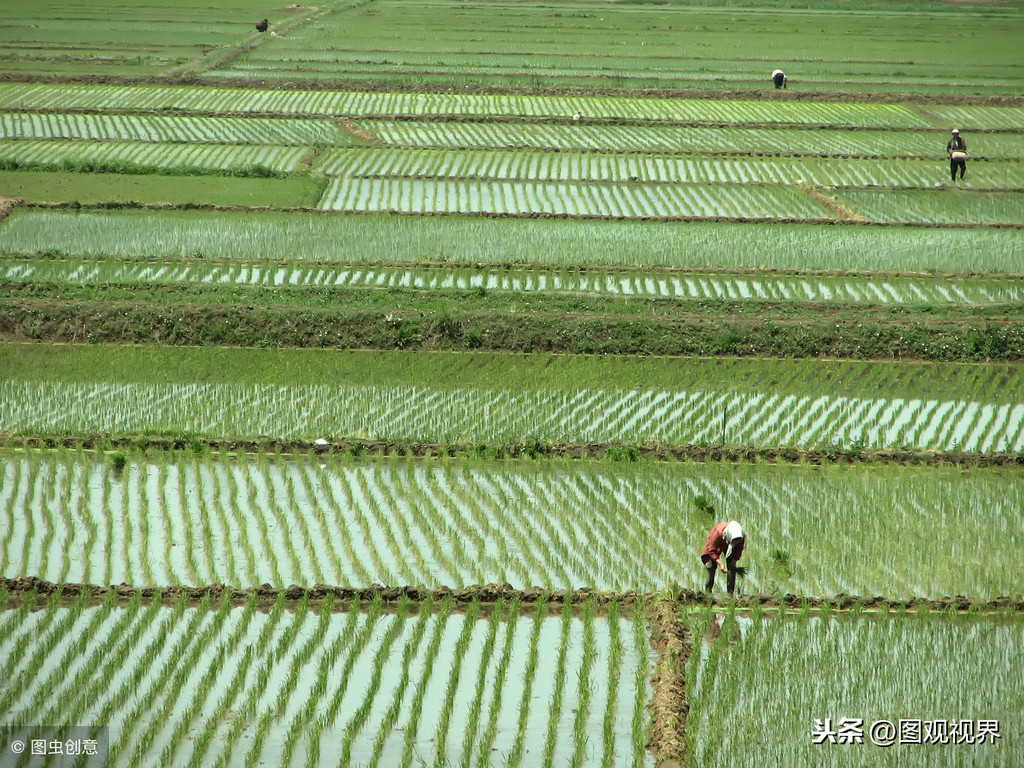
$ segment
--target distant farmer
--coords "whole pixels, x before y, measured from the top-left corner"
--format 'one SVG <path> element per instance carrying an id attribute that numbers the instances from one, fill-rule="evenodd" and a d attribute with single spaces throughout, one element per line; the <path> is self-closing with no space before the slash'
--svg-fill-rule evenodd
<path id="1" fill-rule="evenodd" d="M 265 18 L 256 24 L 256 28 L 259 32 L 263 32 L 267 31 L 269 24 L 269 20 Z"/>
<path id="2" fill-rule="evenodd" d="M 573 114 L 572 119 L 573 122 L 580 122 L 583 118 L 583 114 L 581 110 L 577 109 L 577 111 Z"/>
<path id="3" fill-rule="evenodd" d="M 781 69 L 777 69 L 772 72 L 772 79 L 776 89 L 785 88 L 788 82 L 788 78 Z"/>
<path id="4" fill-rule="evenodd" d="M 951 178 L 955 182 L 958 168 L 960 172 L 960 179 L 963 180 L 966 169 L 967 147 L 965 140 L 960 135 L 959 130 L 953 128 L 951 140 L 947 143 L 947 152 L 950 158 Z"/>
<path id="5" fill-rule="evenodd" d="M 702 562 L 707 570 L 707 578 L 705 590 L 710 593 L 714 585 L 716 567 L 724 573 L 728 572 L 727 589 L 730 596 L 734 592 L 737 569 L 737 564 L 743 552 L 745 540 L 745 532 L 737 521 L 729 521 L 716 524 L 711 530 L 700 556 Z"/>

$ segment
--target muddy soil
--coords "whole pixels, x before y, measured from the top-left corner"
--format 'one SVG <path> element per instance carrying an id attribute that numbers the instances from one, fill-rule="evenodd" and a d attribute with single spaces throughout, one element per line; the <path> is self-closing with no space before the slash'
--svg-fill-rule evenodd
<path id="1" fill-rule="evenodd" d="M 473 443 L 444 444 L 431 442 L 401 442 L 351 439 L 320 442 L 266 439 L 254 440 L 215 439 L 194 437 L 182 438 L 143 435 L 116 437 L 105 435 L 13 435 L 0 431 L 0 437 L 8 447 L 39 449 L 66 448 L 70 449 L 139 451 L 199 451 L 264 454 L 439 457 L 472 456 L 499 459 L 509 458 L 608 459 L 682 461 L 783 464 L 893 464 L 918 466 L 1003 467 L 1024 467 L 1024 453 L 979 453 L 927 451 L 770 448 L 736 445 L 714 446 L 682 445 L 637 445 L 602 443 L 477 444 Z"/>
<path id="2" fill-rule="evenodd" d="M 692 650 L 692 642 L 689 631 L 679 617 L 678 604 L 670 600 L 653 601 L 649 616 L 652 645 L 658 656 L 652 680 L 653 694 L 649 709 L 651 713 L 651 736 L 648 747 L 655 754 L 658 768 L 681 768 L 685 761 L 686 751 L 686 725 L 689 709 L 686 693 L 685 672 Z"/>
<path id="3" fill-rule="evenodd" d="M 204 77 L 195 75 L 126 77 L 109 75 L 32 75 L 5 73 L 0 75 L 0 82 L 78 83 L 122 85 L 181 85 L 236 88 L 240 86 L 273 90 L 349 91 L 372 92 L 499 94 L 543 95 L 556 96 L 610 96 L 638 98 L 737 99 L 747 100 L 824 101 L 859 103 L 901 103 L 905 102 L 956 105 L 1024 106 L 1024 96 L 974 96 L 955 93 L 939 94 L 890 93 L 883 92 L 871 93 L 836 91 L 778 91 L 770 89 L 603 88 L 599 86 L 573 87 L 502 88 L 490 86 L 426 84 L 418 83 L 403 84 L 399 82 L 329 81 L 301 78 L 264 80 L 249 77 L 242 82 L 235 78 Z"/>
<path id="4" fill-rule="evenodd" d="M 75 583 L 55 583 L 32 577 L 0 578 L 0 589 L 16 599 L 32 592 L 45 598 L 59 592 L 63 597 L 74 598 L 86 592 L 101 602 L 114 592 L 121 599 L 161 597 L 174 602 L 183 596 L 190 602 L 209 597 L 219 601 L 226 598 L 242 604 L 253 595 L 274 602 L 282 595 L 287 602 L 321 601 L 329 595 L 343 602 L 358 597 L 364 602 L 379 597 L 386 603 L 397 603 L 405 598 L 417 604 L 431 599 L 436 603 L 450 597 L 458 607 L 476 601 L 489 605 L 518 598 L 521 605 L 530 606 L 541 603 L 555 606 L 582 605 L 590 601 L 599 608 L 617 601 L 622 609 L 631 608 L 638 599 L 654 607 L 652 615 L 659 618 L 665 638 L 685 638 L 685 631 L 674 625 L 672 606 L 733 605 L 738 609 L 860 610 L 887 611 L 924 609 L 941 612 L 1004 613 L 1024 613 L 1024 599 L 1004 596 L 988 600 L 957 596 L 934 599 L 912 598 L 904 600 L 890 598 L 840 594 L 833 597 L 758 594 L 736 598 L 710 597 L 702 591 L 681 590 L 675 594 L 601 591 L 584 588 L 575 590 L 550 590 L 539 587 L 518 590 L 508 584 L 474 585 L 462 588 L 369 585 L 365 588 L 316 584 L 310 587 L 295 585 L 279 588 L 266 584 L 250 588 L 219 584 L 196 586 L 135 586 L 124 583 L 110 586 Z"/>

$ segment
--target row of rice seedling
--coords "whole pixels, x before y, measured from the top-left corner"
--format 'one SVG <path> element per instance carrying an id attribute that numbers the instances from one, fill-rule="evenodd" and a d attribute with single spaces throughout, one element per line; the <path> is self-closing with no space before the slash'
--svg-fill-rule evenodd
<path id="1" fill-rule="evenodd" d="M 8 431 L 27 433 L 194 433 L 227 438 L 249 438 L 272 435 L 285 439 L 368 437 L 383 440 L 514 442 L 535 438 L 570 443 L 655 441 L 671 444 L 711 444 L 721 442 L 762 446 L 822 447 L 860 445 L 867 449 L 900 448 L 916 450 L 1015 452 L 1024 450 L 1024 406 L 1008 394 L 993 403 L 960 398 L 933 399 L 828 395 L 783 395 L 767 391 L 740 394 L 727 389 L 629 390 L 599 389 L 514 391 L 505 389 L 436 388 L 412 386 L 142 384 L 110 382 L 70 383 L 7 380 L 0 383 L 0 413 Z"/>
<path id="2" fill-rule="evenodd" d="M 576 7 L 558 4 L 532 9 L 475 4 L 402 4 L 377 2 L 371 12 L 364 8 L 319 18 L 285 38 L 271 40 L 209 73 L 221 77 L 268 73 L 268 77 L 434 83 L 455 89 L 465 85 L 583 88 L 771 88 L 768 76 L 777 45 L 801 72 L 800 87 L 816 89 L 827 83 L 842 90 L 933 91 L 943 86 L 948 94 L 950 77 L 942 78 L 935 71 L 952 60 L 958 63 L 957 87 L 969 93 L 1010 93 L 1019 79 L 1012 52 L 1021 24 L 1012 12 L 1000 18 L 957 8 L 957 15 L 923 13 L 920 5 L 893 16 L 877 13 L 879 5 L 858 16 L 847 7 L 802 14 L 803 9 L 661 7 L 637 13 L 635 7 L 604 8 L 581 14 Z M 950 26 L 985 29 L 986 55 L 982 61 L 970 57 L 978 47 L 949 37 Z M 843 54 L 853 46 L 859 51 L 855 61 Z M 352 41 L 339 47 L 338 39 Z"/>
<path id="3" fill-rule="evenodd" d="M 335 149 L 318 156 L 314 169 L 318 172 L 334 176 L 381 176 L 509 179 L 529 181 L 597 180 L 619 182 L 804 184 L 838 186 L 930 186 L 945 177 L 946 167 L 934 160 L 748 157 L 683 155 L 654 155 L 630 153 L 541 152 L 488 150 L 430 151 L 390 149 Z M 1024 162 L 996 162 L 972 165 L 972 187 L 1024 188 Z"/>
<path id="4" fill-rule="evenodd" d="M 364 437 L 387 440 L 517 442 L 531 438 L 572 443 L 605 442 L 726 443 L 806 447 L 860 444 L 867 448 L 903 447 L 923 450 L 1020 451 L 1024 408 L 1014 397 L 1022 370 L 1013 366 L 858 362 L 667 359 L 644 360 L 643 387 L 637 386 L 636 359 L 512 358 L 486 353 L 341 353 L 331 350 L 211 350 L 124 348 L 65 347 L 54 351 L 35 345 L 8 345 L 8 377 L 0 385 L 0 409 L 6 429 L 15 432 L 200 434 L 225 438 L 267 435 L 288 439 Z"/>
<path id="5" fill-rule="evenodd" d="M 318 206 L 322 210 L 358 212 L 453 213 L 542 214 L 576 216 L 603 216 L 623 218 L 688 216 L 769 219 L 778 218 L 821 219 L 830 216 L 826 208 L 799 190 L 785 187 L 733 185 L 652 185 L 575 182 L 513 182 L 476 179 L 466 180 L 389 178 L 355 179 L 334 179 L 328 185 Z"/>
<path id="6" fill-rule="evenodd" d="M 158 597 L 88 606 L 83 598 L 64 606 L 59 599 L 37 607 L 29 594 L 18 608 L 3 610 L 4 616 L 20 615 L 0 628 L 0 649 L 19 652 L 2 696 L 11 722 L 109 723 L 110 766 L 157 762 L 192 766 L 238 764 L 312 765 L 316 764 L 510 766 L 524 765 L 649 766 L 654 759 L 643 750 L 645 719 L 632 720 L 650 694 L 647 636 L 615 607 L 606 618 L 598 618 L 591 603 L 576 617 L 570 605 L 558 614 L 542 606 L 526 613 L 516 602 L 500 602 L 486 613 L 476 602 L 459 614 L 450 602 L 417 606 L 403 601 L 394 613 L 382 611 L 382 603 L 337 605 L 330 597 L 316 606 L 307 600 L 288 608 L 281 599 L 268 609 L 259 609 L 255 596 L 240 607 L 226 601 L 165 607 Z M 561 649 L 557 655 L 542 652 L 554 643 Z"/>
<path id="7" fill-rule="evenodd" d="M 739 275 L 717 272 L 621 269 L 577 269 L 512 266 L 486 268 L 466 266 L 389 264 L 282 262 L 235 260 L 217 263 L 204 259 L 153 260 L 149 259 L 0 257 L 0 281 L 15 283 L 66 283 L 80 285 L 169 285 L 300 286 L 350 288 L 383 288 L 440 291 L 484 291 L 581 293 L 660 298 L 751 300 L 781 302 L 797 301 L 873 305 L 913 304 L 954 305 L 1014 304 L 1024 302 L 1024 283 L 1018 278 L 934 278 L 910 276 L 848 276 L 763 273 Z"/>
<path id="8" fill-rule="evenodd" d="M 651 391 L 664 392 L 719 390 L 747 396 L 765 396 L 767 381 L 772 395 L 798 397 L 831 395 L 855 399 L 873 399 L 881 392 L 907 400 L 949 400 L 959 396 L 983 403 L 999 403 L 1022 388 L 1024 369 L 1013 363 L 954 364 L 904 361 L 858 361 L 831 359 L 721 358 L 544 355 L 510 356 L 502 353 L 300 349 L 296 348 L 262 349 L 79 345 L 51 345 L 9 343 L 1 345 L 8 381 L 92 384 L 110 382 L 143 384 L 203 381 L 207 386 L 227 385 L 294 386 L 326 381 L 339 386 L 420 387 L 441 392 L 471 390 L 490 392 L 534 390 L 554 393 Z"/>
<path id="9" fill-rule="evenodd" d="M 915 105 L 915 110 L 923 113 L 941 125 L 945 124 L 963 126 L 969 128 L 983 128 L 1019 131 L 1024 122 L 1024 107 L 1016 106 L 949 105 L 942 104 Z"/>
<path id="10" fill-rule="evenodd" d="M 0 108 L 153 110 L 164 109 L 218 113 L 274 113 L 304 116 L 392 117 L 397 116 L 510 116 L 565 119 L 578 109 L 591 119 L 645 120 L 702 123 L 821 125 L 900 128 L 942 127 L 951 122 L 967 128 L 1015 128 L 1021 124 L 1020 107 L 935 106 L 831 102 L 806 102 L 608 97 L 604 96 L 546 96 L 505 93 L 477 94 L 358 91 L 134 85 L 118 86 L 71 83 L 4 83 L 0 85 Z"/>
<path id="11" fill-rule="evenodd" d="M 688 222 L 684 227 L 675 222 L 617 220 L 445 217 L 220 211 L 42 210 L 18 207 L 0 223 L 0 252 L 27 255 L 56 251 L 79 257 L 104 254 L 121 258 L 176 258 L 197 256 L 237 259 L 280 259 L 283 252 L 293 259 L 330 261 L 342 258 L 347 262 L 445 261 L 487 264 L 528 262 L 549 265 L 581 265 L 579 242 L 587 242 L 587 266 L 611 265 L 793 269 L 1020 273 L 1018 232 L 1007 228 L 841 227 L 798 223 Z"/>
<path id="12" fill-rule="evenodd" d="M 1024 621 L 995 617 L 900 613 L 894 616 L 785 614 L 775 617 L 706 611 L 689 619 L 695 638 L 705 640 L 690 658 L 687 733 L 690 752 L 696 762 L 734 767 L 763 765 L 810 766 L 837 763 L 853 766 L 900 766 L 908 761 L 937 766 L 996 765 L 1012 762 L 1024 699 L 1017 681 L 1024 672 L 1017 649 L 1024 638 Z M 890 721 L 894 729 L 886 735 L 886 727 L 872 728 L 877 721 Z"/>
<path id="13" fill-rule="evenodd" d="M 89 169 L 95 167 L 131 165 L 146 169 L 157 169 L 185 173 L 208 172 L 212 170 L 244 172 L 259 169 L 276 173 L 288 173 L 296 170 L 305 155 L 313 151 L 307 147 L 222 144 L 193 144 L 107 141 L 47 140 L 18 139 L 14 140 L 0 140 L 0 165 L 36 166 L 45 168 L 64 167 Z"/>
<path id="14" fill-rule="evenodd" d="M 843 205 L 872 220 L 887 222 L 898 221 L 916 221 L 934 223 L 1008 223 L 1020 225 L 1024 224 L 1024 192 L 1011 192 L 991 193 L 960 190 L 860 190 L 846 189 L 836 191 L 834 195 Z"/>
<path id="15" fill-rule="evenodd" d="M 285 119 L 254 117 L 200 117 L 144 114 L 134 115 L 44 112 L 22 113 L 0 112 L 0 139 L 69 139 L 185 143 L 214 143 L 270 145 L 353 145 L 359 142 L 328 119 Z"/>
<path id="16" fill-rule="evenodd" d="M 857 594 L 918 597 L 1020 595 L 1021 562 L 979 554 L 976 541 L 994 539 L 1011 548 L 1023 543 L 1015 512 L 1023 501 L 1018 474 L 1009 469 L 971 470 L 889 466 L 803 466 L 589 462 L 498 463 L 469 459 L 361 458 L 303 455 L 293 457 L 172 454 L 133 456 L 120 471 L 101 453 L 69 451 L 6 451 L 0 481 L 0 575 L 87 583 L 276 585 L 300 584 L 464 586 L 491 582 L 527 587 L 652 591 L 673 583 L 697 590 L 704 576 L 696 556 L 716 518 L 738 518 L 748 531 L 750 571 L 742 590 L 816 595 Z M 843 569 L 821 568 L 820 551 L 805 542 L 831 540 L 836 529 L 857 529 L 858 537 L 844 542 Z M 701 496 L 716 510 L 710 515 L 694 503 Z M 901 557 L 891 558 L 893 541 L 900 541 Z"/>
<path id="17" fill-rule="evenodd" d="M 751 153 L 788 155 L 934 158 L 945 161 L 946 132 L 869 129 L 860 131 L 781 128 L 710 127 L 579 124 L 391 121 L 387 120 L 360 120 L 357 125 L 389 145 L 404 147 L 430 147 L 452 149 L 489 148 L 523 148 L 559 150 L 636 152 Z M 975 158 L 1021 160 L 1024 156 L 1024 150 L 1015 134 L 988 134 L 970 145 Z"/>

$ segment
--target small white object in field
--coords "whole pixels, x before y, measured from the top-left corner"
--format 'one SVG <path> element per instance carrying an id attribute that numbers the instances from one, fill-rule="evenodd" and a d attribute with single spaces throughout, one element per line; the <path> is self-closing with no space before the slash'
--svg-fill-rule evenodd
<path id="1" fill-rule="evenodd" d="M 323 438 L 319 438 L 314 441 L 314 445 L 324 446 L 329 444 L 327 440 Z"/>
<path id="2" fill-rule="evenodd" d="M 798 185 L 802 185 L 804 184 L 804 180 L 803 179 L 799 179 L 795 181 Z"/>
<path id="3" fill-rule="evenodd" d="M 577 110 L 572 117 L 573 122 L 578 122 L 583 119 L 583 114 L 581 110 Z"/>
<path id="4" fill-rule="evenodd" d="M 271 37 L 276 37 L 278 36 L 276 32 L 275 31 L 271 31 L 270 34 Z"/>

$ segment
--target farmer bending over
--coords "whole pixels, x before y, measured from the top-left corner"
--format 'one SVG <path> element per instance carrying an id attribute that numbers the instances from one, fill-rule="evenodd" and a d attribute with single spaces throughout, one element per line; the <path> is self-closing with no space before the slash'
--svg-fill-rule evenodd
<path id="1" fill-rule="evenodd" d="M 707 571 L 706 591 L 710 593 L 714 585 L 716 567 L 723 572 L 728 572 L 727 589 L 731 596 L 734 592 L 737 569 L 737 563 L 741 557 L 745 542 L 745 532 L 737 521 L 723 522 L 717 524 L 712 528 L 700 557 Z"/>
<path id="2" fill-rule="evenodd" d="M 947 152 L 950 158 L 951 164 L 951 177 L 954 182 L 956 179 L 957 170 L 959 167 L 961 180 L 963 180 L 966 169 L 967 147 L 965 140 L 959 134 L 958 129 L 952 129 L 952 139 L 947 143 Z"/>
<path id="3" fill-rule="evenodd" d="M 772 74 L 772 79 L 776 89 L 785 88 L 788 81 L 788 79 L 781 69 L 775 69 Z"/>

